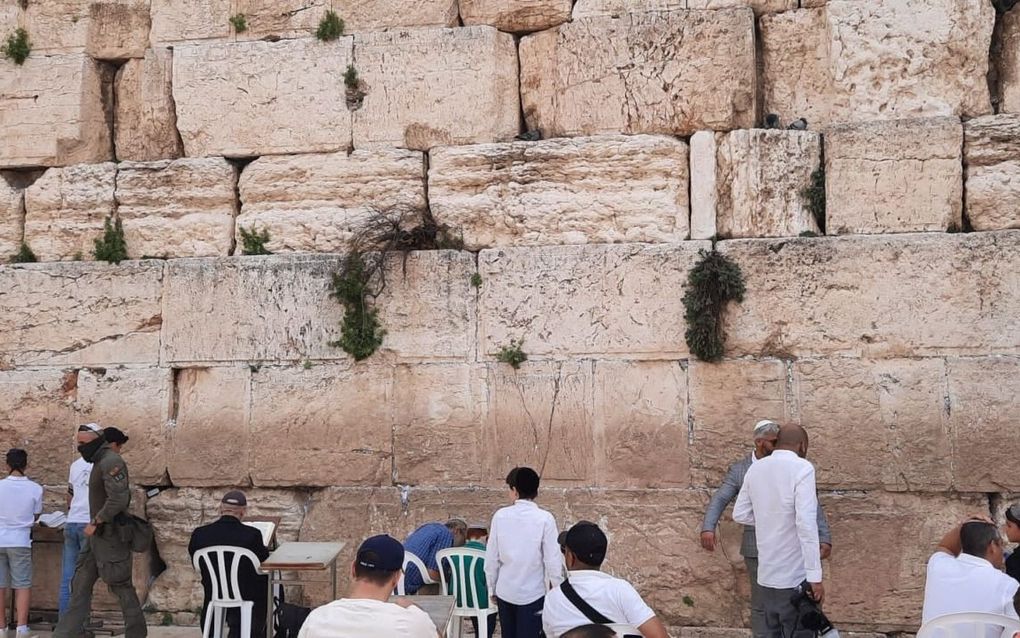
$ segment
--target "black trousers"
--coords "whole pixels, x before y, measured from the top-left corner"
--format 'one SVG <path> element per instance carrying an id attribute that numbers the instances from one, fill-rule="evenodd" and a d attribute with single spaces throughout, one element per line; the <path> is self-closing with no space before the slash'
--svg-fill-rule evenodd
<path id="1" fill-rule="evenodd" d="M 542 621 L 542 611 L 544 603 L 544 596 L 537 600 L 524 605 L 516 605 L 497 598 L 497 606 L 501 631 L 503 638 L 540 638 L 543 632 Z"/>

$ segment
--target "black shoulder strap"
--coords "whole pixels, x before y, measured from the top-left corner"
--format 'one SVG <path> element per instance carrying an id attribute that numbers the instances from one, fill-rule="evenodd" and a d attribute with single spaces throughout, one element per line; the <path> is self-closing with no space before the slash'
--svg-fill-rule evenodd
<path id="1" fill-rule="evenodd" d="M 568 600 L 584 615 L 593 623 L 602 625 L 613 624 L 613 621 L 607 618 L 597 611 L 582 598 L 571 585 L 567 579 L 559 587 Z"/>

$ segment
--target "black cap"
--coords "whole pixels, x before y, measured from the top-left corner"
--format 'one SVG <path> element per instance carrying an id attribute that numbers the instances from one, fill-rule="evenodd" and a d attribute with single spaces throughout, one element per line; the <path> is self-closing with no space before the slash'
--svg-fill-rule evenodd
<path id="1" fill-rule="evenodd" d="M 103 432 L 105 440 L 111 443 L 125 445 L 130 438 L 125 433 L 116 427 L 111 426 L 104 428 Z"/>
<path id="2" fill-rule="evenodd" d="M 359 547 L 356 558 L 356 563 L 363 568 L 375 571 L 393 572 L 402 569 L 404 560 L 404 549 L 402 543 L 387 535 L 378 535 L 366 539 Z"/>
<path id="3" fill-rule="evenodd" d="M 246 497 L 244 493 L 238 490 L 233 490 L 226 493 L 221 500 L 221 503 L 226 504 L 244 507 L 248 506 L 247 505 Z"/>
<path id="4" fill-rule="evenodd" d="M 605 558 L 608 544 L 608 539 L 601 529 L 594 523 L 583 521 L 572 526 L 566 533 L 564 544 L 579 560 L 588 565 L 597 567 L 601 565 Z"/>
<path id="5" fill-rule="evenodd" d="M 558 543 L 562 549 L 566 546 L 566 537 L 568 532 L 570 528 L 567 529 L 560 532 L 558 536 Z M 581 520 L 574 525 L 596 525 L 593 522 L 585 520 Z"/>

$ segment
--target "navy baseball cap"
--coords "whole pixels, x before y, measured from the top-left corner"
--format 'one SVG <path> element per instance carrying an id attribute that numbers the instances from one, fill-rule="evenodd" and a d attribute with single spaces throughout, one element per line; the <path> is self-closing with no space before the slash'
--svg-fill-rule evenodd
<path id="1" fill-rule="evenodd" d="M 404 547 L 400 542 L 388 535 L 378 535 L 366 539 L 359 547 L 356 558 L 357 565 L 371 570 L 390 572 L 399 570 L 403 567 L 404 557 Z"/>

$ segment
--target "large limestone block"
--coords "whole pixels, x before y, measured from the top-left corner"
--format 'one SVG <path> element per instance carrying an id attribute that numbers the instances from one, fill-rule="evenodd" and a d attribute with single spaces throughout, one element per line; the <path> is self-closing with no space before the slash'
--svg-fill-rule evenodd
<path id="1" fill-rule="evenodd" d="M 880 631 L 915 631 L 920 623 L 927 560 L 944 534 L 968 516 L 989 510 L 985 495 L 927 495 L 876 491 L 871 493 L 851 492 L 824 495 L 821 499 L 833 528 L 834 548 L 826 576 L 826 614 L 837 627 L 854 626 Z"/>
<path id="2" fill-rule="evenodd" d="M 460 15 L 464 25 L 475 25 L 482 24 L 494 26 L 502 31 L 525 32 L 544 30 L 558 25 L 569 20 L 571 16 L 572 0 L 460 0 L 459 5 Z"/>
<path id="3" fill-rule="evenodd" d="M 177 158 L 183 154 L 182 143 L 176 127 L 176 115 L 172 92 L 173 53 L 171 49 L 150 49 L 145 52 L 143 59 L 128 60 L 118 71 L 115 84 L 116 98 L 115 138 L 117 158 L 121 160 L 148 161 Z"/>
<path id="4" fill-rule="evenodd" d="M 819 167 L 821 160 L 821 138 L 817 133 L 792 131 L 752 129 L 719 134 L 715 172 L 716 225 L 718 236 L 726 238 L 794 236 L 806 231 L 818 233 L 819 227 L 813 214 L 808 208 L 801 191 L 811 184 L 811 174 Z"/>
<path id="5" fill-rule="evenodd" d="M 230 20 L 232 0 L 151 0 L 151 27 L 150 38 L 153 46 L 190 41 L 228 38 L 231 33 Z"/>
<path id="6" fill-rule="evenodd" d="M 992 4 L 981 0 L 891 0 L 883 2 L 859 2 L 855 0 L 830 0 L 823 8 L 798 10 L 763 16 L 760 21 L 763 57 L 765 111 L 779 114 L 785 121 L 804 116 L 812 126 L 881 119 L 947 115 L 974 116 L 991 112 L 986 76 L 991 35 L 995 17 Z"/>
<path id="7" fill-rule="evenodd" d="M 387 366 L 357 366 L 341 363 L 308 367 L 297 365 L 285 368 L 263 367 L 251 375 L 250 425 L 251 439 L 250 460 L 252 481 L 259 486 L 387 485 L 391 482 L 393 459 L 392 449 L 394 438 L 390 414 L 393 401 L 393 369 Z"/>
<path id="8" fill-rule="evenodd" d="M 108 73 L 85 54 L 48 55 L 30 55 L 23 65 L 5 64 L 0 68 L 0 119 L 4 124 L 4 143 L 0 145 L 0 167 L 57 166 L 79 163 L 101 162 L 112 158 L 111 136 L 107 113 L 108 101 L 104 96 L 104 76 Z"/>
<path id="9" fill-rule="evenodd" d="M 688 354 L 685 340 L 682 298 L 688 272 L 698 258 L 698 251 L 709 248 L 708 242 L 685 242 L 675 245 L 600 245 L 494 249 L 480 252 L 478 270 L 482 279 L 479 301 L 479 356 L 491 357 L 512 340 L 524 340 L 523 349 L 528 355 L 540 358 L 608 354 L 637 359 L 685 358 Z"/>
<path id="10" fill-rule="evenodd" d="M 128 465 L 131 482 L 136 485 L 153 485 L 166 483 L 167 445 L 166 436 L 172 393 L 172 370 L 165 368 L 86 368 L 78 372 L 74 406 L 78 422 L 96 422 L 104 427 L 115 426 L 124 431 L 130 438 L 129 444 L 125 446 L 123 456 Z"/>
<path id="11" fill-rule="evenodd" d="M 178 46 L 174 49 L 173 72 L 173 97 L 176 105 L 177 123 L 187 156 L 245 156 L 341 150 L 351 145 L 351 118 L 345 102 L 344 72 L 352 61 L 352 38 L 342 38 L 331 44 L 308 38 L 274 42 L 265 41 Z"/>
<path id="12" fill-rule="evenodd" d="M 457 0 L 345 0 L 341 3 L 334 0 L 333 7 L 345 21 L 348 33 L 358 33 L 396 28 L 423 27 L 441 28 L 459 26 Z"/>
<path id="13" fill-rule="evenodd" d="M 163 262 L 124 262 L 118 265 L 76 262 L 64 264 L 30 264 L 0 269 L 0 360 L 7 365 L 65 365 L 104 366 L 122 364 L 158 362 L 162 316 Z"/>
<path id="14" fill-rule="evenodd" d="M 1020 113 L 1020 8 L 1014 6 L 1012 10 L 1005 13 L 1001 19 L 1000 51 L 998 62 L 998 78 L 1000 90 L 999 101 L 999 113 Z"/>
<path id="15" fill-rule="evenodd" d="M 962 154 L 963 131 L 957 117 L 873 122 L 838 126 L 825 131 L 826 194 L 826 234 L 940 231 L 962 227 L 963 179 Z"/>
<path id="16" fill-rule="evenodd" d="M 94 258 L 94 240 L 103 236 L 104 220 L 116 212 L 115 187 L 117 175 L 117 165 L 113 163 L 75 165 L 63 168 L 51 168 L 27 189 L 25 195 L 25 240 L 31 247 L 40 261 L 78 260 Z"/>
<path id="17" fill-rule="evenodd" d="M 669 11 L 681 9 L 718 9 L 744 7 L 750 7 L 758 14 L 792 10 L 798 7 L 798 0 L 576 0 L 573 11 L 573 19 L 595 16 L 616 16 L 627 13 L 650 11 Z"/>
<path id="18" fill-rule="evenodd" d="M 718 151 L 718 137 L 713 131 L 700 131 L 693 134 L 690 139 L 690 167 L 689 171 L 691 216 L 690 221 L 690 238 L 695 239 L 714 239 L 717 235 L 717 221 L 718 193 L 717 189 L 718 171 L 717 155 Z"/>
<path id="19" fill-rule="evenodd" d="M 461 231 L 468 250 L 502 246 L 628 242 L 675 242 L 688 238 L 688 163 L 686 142 L 667 137 L 638 135 L 583 138 L 439 148 L 430 153 L 429 186 L 429 206 L 437 221 Z"/>
<path id="20" fill-rule="evenodd" d="M 8 176 L 0 174 L 0 261 L 9 258 L 19 250 L 23 238 L 24 222 L 24 190 L 14 185 L 8 180 Z"/>
<path id="21" fill-rule="evenodd" d="M 397 31 L 357 35 L 355 39 L 357 49 L 356 66 L 366 93 L 362 106 L 353 112 L 354 147 L 395 146 L 424 150 L 437 146 L 509 140 L 519 132 L 518 61 L 513 37 L 489 27 L 479 26 L 463 28 Z"/>
<path id="22" fill-rule="evenodd" d="M 232 15 L 242 15 L 245 19 L 246 30 L 242 33 L 234 33 L 239 40 L 260 39 L 268 36 L 285 38 L 308 37 L 314 34 L 320 21 L 331 8 L 332 0 L 233 0 Z M 349 32 L 348 18 L 345 11 L 339 5 L 337 8 Z"/>
<path id="23" fill-rule="evenodd" d="M 978 118 L 968 121 L 964 127 L 964 156 L 966 168 L 966 215 L 974 230 L 994 230 L 1020 227 L 1020 114 L 1005 114 Z"/>
<path id="24" fill-rule="evenodd" d="M 309 360 L 348 358 L 345 352 L 329 343 L 339 338 L 343 311 L 341 305 L 329 296 L 332 275 L 341 267 L 341 257 L 304 255 L 215 259 L 172 260 L 168 265 L 166 304 L 176 310 L 168 315 L 162 338 L 164 362 L 177 364 L 259 360 L 299 362 Z M 474 268 L 473 254 L 449 251 L 428 251 L 391 255 L 386 264 L 386 287 L 377 301 L 380 321 L 388 333 L 377 355 L 404 360 L 466 360 L 474 354 L 475 317 L 475 292 L 469 281 Z M 233 316 L 233 321 L 209 324 L 209 316 Z"/>
<path id="25" fill-rule="evenodd" d="M 4 370 L 0 365 L 0 414 L 5 415 L 0 421 L 0 435 L 7 448 L 18 447 L 28 450 L 31 477 L 42 485 L 66 485 L 69 465 L 74 459 L 75 418 L 71 405 L 76 393 L 77 372 L 54 369 L 26 371 L 22 370 Z M 0 292 L 0 302 L 4 298 Z"/>
<path id="26" fill-rule="evenodd" d="M 167 464 L 170 480 L 174 486 L 204 486 L 211 485 L 244 486 L 250 484 L 251 434 L 250 430 L 251 392 L 250 387 L 252 372 L 245 366 L 239 367 L 184 368 L 174 371 L 174 411 L 169 429 L 169 449 L 167 453 Z"/>
<path id="27" fill-rule="evenodd" d="M 993 234 L 919 234 L 786 240 L 736 240 L 722 243 L 721 250 L 742 266 L 748 292 L 743 303 L 731 307 L 726 322 L 728 355 L 785 356 L 833 355 L 884 358 L 954 354 L 1014 353 L 1020 351 L 1020 297 L 1016 294 L 1020 261 L 1020 232 L 1007 231 Z"/>
<path id="28" fill-rule="evenodd" d="M 149 162 L 126 162 L 119 165 L 116 192 L 119 217 L 122 221 L 128 252 L 132 259 L 147 256 L 181 257 L 226 256 L 230 253 L 234 223 L 236 171 L 229 162 L 221 158 L 188 159 Z"/>
<path id="29" fill-rule="evenodd" d="M 756 93 L 753 13 L 746 9 L 714 11 L 681 11 L 626 14 L 616 18 L 607 17 L 585 18 L 524 38 L 520 44 L 522 102 L 528 129 L 539 129 L 547 137 L 609 133 L 660 133 L 688 135 L 700 129 L 725 130 L 750 127 L 755 123 Z"/>
<path id="30" fill-rule="evenodd" d="M 88 5 L 89 15 L 86 51 L 92 58 L 108 60 L 119 60 L 144 57 L 148 48 L 151 22 L 150 13 L 150 0 L 115 0 L 104 2 L 93 2 Z"/>
<path id="31" fill-rule="evenodd" d="M 424 155 L 419 152 L 397 149 L 359 150 L 350 153 L 316 154 L 279 157 L 263 157 L 248 165 L 241 174 L 238 186 L 242 205 L 236 224 L 237 241 L 240 246 L 241 230 L 268 231 L 270 239 L 266 247 L 273 252 L 341 252 L 349 248 L 353 235 L 377 214 L 405 218 L 408 223 L 419 222 L 426 208 Z"/>
<path id="32" fill-rule="evenodd" d="M 1004 469 L 1005 460 L 1020 438 L 1014 417 L 1020 403 L 1020 358 L 1013 355 L 975 358 L 951 358 L 947 360 L 949 392 L 951 399 L 951 410 L 949 417 L 953 440 L 953 453 L 954 489 L 961 491 L 973 491 L 988 492 L 1009 490 L 1016 491 L 1020 488 L 1020 480 L 1015 473 Z"/>

